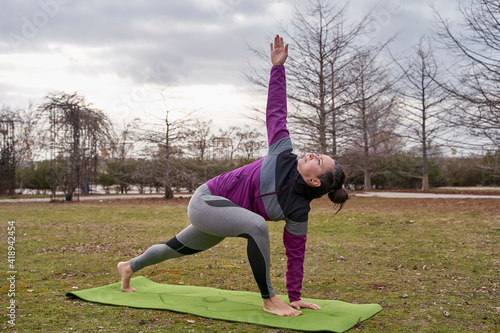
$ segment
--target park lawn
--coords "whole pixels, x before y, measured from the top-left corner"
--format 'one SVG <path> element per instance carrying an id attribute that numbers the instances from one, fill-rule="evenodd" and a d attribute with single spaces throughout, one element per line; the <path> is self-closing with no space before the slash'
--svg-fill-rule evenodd
<path id="1" fill-rule="evenodd" d="M 334 215 L 331 203 L 324 199 L 314 201 L 310 217 L 303 292 L 304 298 L 335 299 L 355 303 L 379 303 L 384 310 L 350 331 L 359 332 L 500 332 L 500 257 L 499 244 L 500 222 L 500 199 L 394 199 L 353 197 L 338 215 Z M 119 282 L 115 263 L 139 255 L 152 244 L 166 241 L 189 223 L 186 214 L 188 199 L 149 199 L 131 200 L 121 199 L 109 201 L 92 201 L 69 203 L 2 203 L 0 207 L 4 234 L 7 241 L 8 221 L 15 221 L 16 317 L 14 326 L 9 325 L 6 315 L 9 298 L 7 243 L 3 243 L 1 298 L 2 318 L 0 328 L 7 332 L 289 332 L 260 326 L 214 320 L 173 312 L 109 306 L 91 303 L 65 296 L 66 292 Z M 227 239 L 212 249 L 187 257 L 175 259 L 143 270 L 138 273 L 160 283 L 206 286 L 224 289 L 258 291 L 247 260 L 245 239 Z M 277 293 L 285 294 L 286 258 L 281 240 L 284 222 L 270 222 L 273 284 Z"/>

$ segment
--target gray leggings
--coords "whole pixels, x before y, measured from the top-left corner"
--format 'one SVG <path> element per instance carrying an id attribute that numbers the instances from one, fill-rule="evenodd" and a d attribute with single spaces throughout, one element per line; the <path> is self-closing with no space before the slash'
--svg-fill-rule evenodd
<path id="1" fill-rule="evenodd" d="M 220 242 L 226 237 L 242 237 L 248 239 L 247 248 L 248 258 L 256 281 L 263 298 L 269 298 L 275 296 L 270 279 L 270 243 L 267 223 L 263 217 L 237 205 L 226 198 L 212 195 L 207 185 L 205 184 L 197 189 L 190 201 L 188 208 L 188 216 L 191 224 L 170 240 L 164 243 L 154 245 L 141 255 L 130 260 L 131 269 L 135 272 L 143 268 L 166 260 L 196 253 L 211 248 Z"/>

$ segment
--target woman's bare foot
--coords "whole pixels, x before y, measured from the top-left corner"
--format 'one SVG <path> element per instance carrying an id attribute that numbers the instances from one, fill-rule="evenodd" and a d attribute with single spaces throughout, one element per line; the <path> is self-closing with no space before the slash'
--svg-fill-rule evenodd
<path id="1" fill-rule="evenodd" d="M 302 312 L 295 309 L 288 305 L 282 300 L 277 296 L 267 299 L 263 299 L 264 304 L 263 309 L 264 311 L 275 315 L 282 316 L 298 316 L 302 314 Z"/>
<path id="2" fill-rule="evenodd" d="M 130 279 L 133 273 L 133 272 L 130 266 L 130 264 L 127 260 L 127 262 L 122 262 L 118 263 L 117 268 L 119 273 L 121 277 L 121 290 L 125 292 L 132 292 L 136 290 L 136 289 L 131 286 L 130 283 Z"/>

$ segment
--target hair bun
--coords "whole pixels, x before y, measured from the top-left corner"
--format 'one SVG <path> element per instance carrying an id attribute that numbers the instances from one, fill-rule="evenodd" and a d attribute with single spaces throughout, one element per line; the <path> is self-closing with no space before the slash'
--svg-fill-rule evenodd
<path id="1" fill-rule="evenodd" d="M 345 188 L 342 187 L 334 189 L 328 193 L 328 196 L 331 201 L 337 204 L 342 204 L 346 202 L 349 198 L 349 194 L 347 190 Z"/>

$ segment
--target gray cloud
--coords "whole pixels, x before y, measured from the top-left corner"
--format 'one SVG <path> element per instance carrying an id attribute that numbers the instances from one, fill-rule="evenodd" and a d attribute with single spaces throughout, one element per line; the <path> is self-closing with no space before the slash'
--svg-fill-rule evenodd
<path id="1" fill-rule="evenodd" d="M 244 1 L 214 1 L 208 6 L 186 1 L 148 1 L 147 3 L 135 1 L 91 1 L 45 0 L 27 3 L 9 0 L 4 5 L 1 28 L 2 36 L 7 37 L 0 46 L 2 53 L 16 52 L 29 53 L 55 52 L 65 45 L 81 46 L 94 49 L 91 54 L 102 64 L 79 69 L 77 64 L 70 70 L 101 73 L 109 71 L 141 83 L 150 76 L 142 74 L 152 68 L 163 68 L 161 72 L 169 72 L 168 76 L 163 76 L 165 83 L 174 84 L 192 76 L 194 80 L 200 80 L 196 73 L 203 72 L 203 68 L 218 69 L 222 72 L 235 70 L 239 67 L 238 60 L 246 57 L 244 40 L 254 34 L 262 34 L 266 27 L 238 25 L 234 20 L 234 16 L 239 14 L 247 17 L 257 16 L 265 10 L 266 2 Z M 158 81 L 152 75 L 151 80 Z M 276 22 L 269 22 L 271 27 Z"/>
<path id="2" fill-rule="evenodd" d="M 20 54 L 46 54 L 51 55 L 64 54 L 66 47 L 85 48 L 87 58 L 83 61 L 66 54 L 68 61 L 65 70 L 71 73 L 94 77 L 103 74 L 112 74 L 141 86 L 149 83 L 161 85 L 218 84 L 222 83 L 241 87 L 247 84 L 241 74 L 252 55 L 246 47 L 247 42 L 253 46 L 267 47 L 269 37 L 279 31 L 277 15 L 271 8 L 287 2 L 263 0 L 185 0 L 169 1 L 159 0 L 151 1 L 47 0 L 31 1 L 3 0 L 0 4 L 0 54 L 16 57 Z M 379 33 L 381 37 L 390 35 L 404 27 L 404 37 L 396 43 L 403 48 L 413 37 L 428 30 L 427 4 L 417 0 L 401 1 L 402 9 L 396 14 L 391 14 L 389 22 L 381 16 Z M 352 0 L 351 4 L 353 16 L 359 16 L 367 13 L 372 8 L 381 13 L 394 4 L 394 0 L 383 0 L 375 4 L 368 0 Z M 5 104 L 18 93 L 18 97 L 26 98 L 26 89 L 3 82 L 5 90 L 0 97 Z M 448 8 L 457 5 L 454 0 L 435 1 L 437 7 Z M 9 69 L 0 67 L 2 73 L 9 73 Z M 21 67 L 12 70 L 23 71 Z"/>

